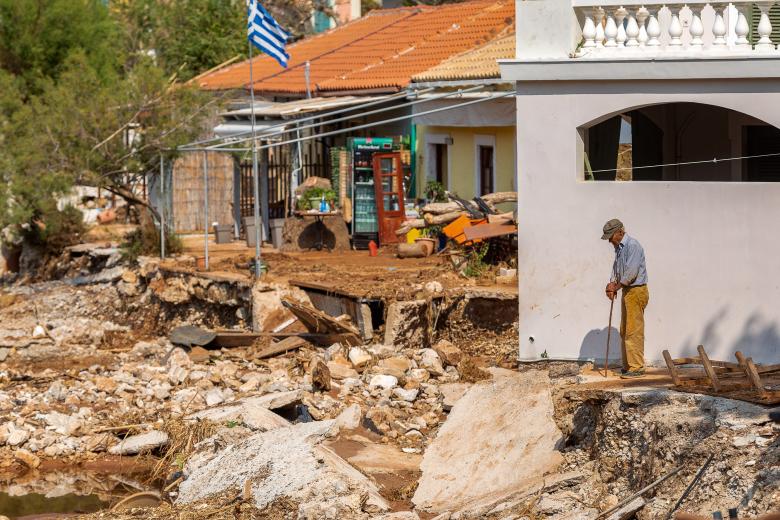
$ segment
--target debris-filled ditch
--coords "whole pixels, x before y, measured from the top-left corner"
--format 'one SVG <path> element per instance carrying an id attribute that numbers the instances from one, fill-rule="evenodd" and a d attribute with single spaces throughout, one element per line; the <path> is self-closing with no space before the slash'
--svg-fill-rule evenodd
<path id="1" fill-rule="evenodd" d="M 678 393 L 665 387 L 614 388 L 592 381 L 587 366 L 554 364 L 517 367 L 517 290 L 437 281 L 436 268 L 398 275 L 405 283 L 384 293 L 355 279 L 303 277 L 289 265 L 254 285 L 230 273 L 205 273 L 143 257 L 135 267 L 101 261 L 94 270 L 69 270 L 66 279 L 34 284 L 8 283 L 0 294 L 0 442 L 1 514 L 11 517 L 44 512 L 80 512 L 87 518 L 137 518 L 140 511 L 118 508 L 144 505 L 145 518 L 302 518 L 467 519 L 592 519 L 629 498 L 635 519 L 663 519 L 710 456 L 699 483 L 680 503 L 681 510 L 703 511 L 736 507 L 746 514 L 766 512 L 778 501 L 778 430 L 763 407 L 714 397 Z M 674 470 L 678 472 L 635 499 L 631 495 Z M 86 472 L 109 462 L 123 471 Z M 51 470 L 73 469 L 67 478 Z"/>

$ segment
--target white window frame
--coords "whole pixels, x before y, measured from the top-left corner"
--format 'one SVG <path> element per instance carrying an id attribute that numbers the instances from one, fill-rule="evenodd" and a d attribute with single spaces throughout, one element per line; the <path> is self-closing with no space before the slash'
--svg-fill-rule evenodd
<path id="1" fill-rule="evenodd" d="M 479 146 L 492 146 L 493 152 L 492 163 L 493 161 L 492 181 L 493 189 L 497 191 L 497 154 L 496 139 L 495 135 L 484 135 L 474 134 L 474 196 L 479 196 L 481 191 L 480 188 L 480 181 L 481 177 L 480 172 L 480 159 Z"/>
<path id="2" fill-rule="evenodd" d="M 425 165 L 425 177 L 426 183 L 430 180 L 435 180 L 436 174 L 434 166 L 435 155 L 432 153 L 433 145 L 440 144 L 447 146 L 447 168 L 446 173 L 447 181 L 446 190 L 451 192 L 452 172 L 452 145 L 450 144 L 452 141 L 450 134 L 430 133 L 426 133 L 425 138 L 425 152 L 426 156 Z"/>

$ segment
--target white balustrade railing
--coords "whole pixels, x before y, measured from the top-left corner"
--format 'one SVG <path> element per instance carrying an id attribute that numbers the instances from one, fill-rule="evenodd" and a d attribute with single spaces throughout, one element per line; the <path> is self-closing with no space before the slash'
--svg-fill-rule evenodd
<path id="1" fill-rule="evenodd" d="M 777 1 L 750 2 L 746 1 L 723 2 L 693 1 L 677 3 L 653 4 L 627 0 L 623 2 L 612 0 L 571 0 L 581 24 L 582 42 L 576 53 L 578 57 L 596 58 L 622 56 L 627 57 L 669 55 L 749 55 L 759 53 L 779 53 L 777 42 L 773 42 L 771 36 L 773 28 L 769 16 L 769 10 Z M 760 20 L 756 30 L 758 39 L 753 46 L 748 39 L 750 28 L 748 21 L 751 7 L 754 2 L 760 10 Z"/>

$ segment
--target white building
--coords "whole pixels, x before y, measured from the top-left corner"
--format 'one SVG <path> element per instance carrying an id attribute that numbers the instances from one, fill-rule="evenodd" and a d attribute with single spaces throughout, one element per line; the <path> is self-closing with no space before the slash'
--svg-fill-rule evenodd
<path id="1" fill-rule="evenodd" d="M 780 243 L 776 229 L 780 219 L 780 52 L 773 41 L 771 2 L 708 3 L 695 0 L 658 6 L 631 0 L 517 0 L 517 58 L 501 61 L 502 77 L 516 82 L 520 295 L 520 359 L 556 358 L 603 359 L 609 304 L 604 294 L 614 254 L 610 245 L 600 239 L 602 225 L 610 218 L 620 218 L 645 248 L 649 277 L 650 303 L 646 312 L 646 359 L 660 362 L 662 349 L 669 349 L 674 357 L 696 355 L 697 344 L 703 344 L 713 359 L 733 360 L 736 349 L 760 362 L 780 362 Z M 610 358 L 620 356 L 619 339 L 612 345 Z M 615 331 L 619 326 L 619 308 L 616 304 Z"/>

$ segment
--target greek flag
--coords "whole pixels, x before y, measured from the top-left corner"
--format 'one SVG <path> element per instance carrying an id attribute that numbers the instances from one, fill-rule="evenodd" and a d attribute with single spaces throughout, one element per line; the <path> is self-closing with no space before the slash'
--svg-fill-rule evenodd
<path id="1" fill-rule="evenodd" d="M 285 44 L 290 35 L 283 29 L 279 25 L 268 12 L 255 0 L 249 0 L 248 13 L 248 38 L 251 44 L 272 57 L 283 67 L 287 67 L 289 56 L 285 50 Z"/>

